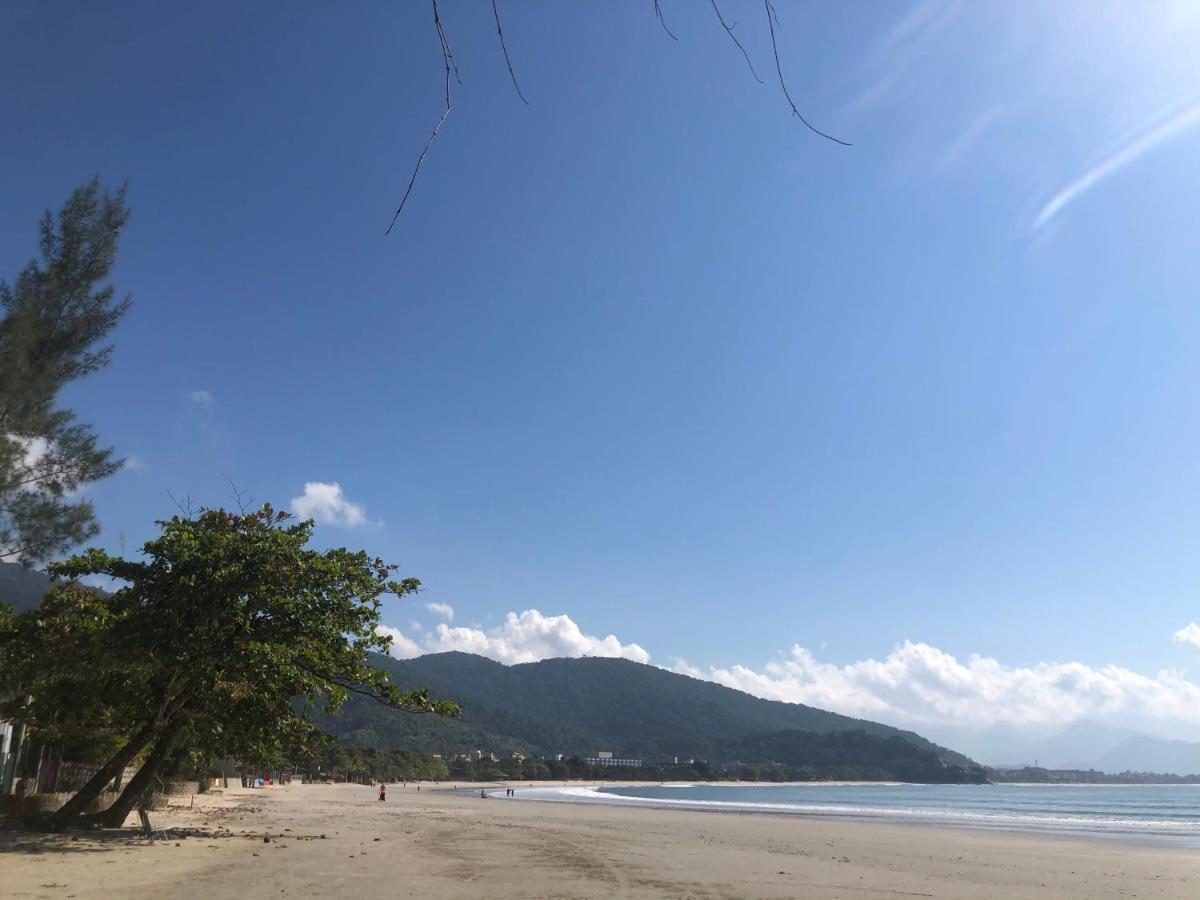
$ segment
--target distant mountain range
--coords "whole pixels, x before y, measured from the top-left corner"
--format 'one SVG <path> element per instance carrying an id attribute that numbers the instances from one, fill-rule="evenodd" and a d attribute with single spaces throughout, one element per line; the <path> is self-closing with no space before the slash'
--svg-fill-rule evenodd
<path id="1" fill-rule="evenodd" d="M 19 612 L 34 608 L 49 590 L 51 582 L 50 578 L 43 573 L 14 563 L 0 562 L 0 601 L 8 604 Z"/>
<path id="2" fill-rule="evenodd" d="M 1064 728 L 1022 728 L 1010 725 L 998 725 L 986 728 L 951 727 L 941 726 L 931 729 L 938 740 L 949 743 L 989 765 L 1004 768 L 1019 768 L 1036 764 L 1047 769 L 1094 769 L 1110 773 L 1133 772 L 1149 772 L 1181 775 L 1200 774 L 1200 743 L 1156 737 L 1129 727 L 1122 727 L 1092 720 L 1079 720 Z"/>
<path id="3" fill-rule="evenodd" d="M 1115 727 L 1099 722 L 1084 720 L 1072 724 L 1061 732 L 1031 745 L 1008 763 L 1012 765 L 1032 763 L 1035 759 L 1044 768 L 1077 769 L 1095 769 L 1111 773 L 1130 772 L 1152 772 L 1182 775 L 1200 774 L 1200 743 L 1157 738 L 1131 729 Z"/>
<path id="4" fill-rule="evenodd" d="M 657 763 L 694 757 L 714 761 L 776 762 L 791 766 L 828 763 L 840 754 L 891 773 L 957 766 L 967 769 L 975 765 L 968 757 L 934 744 L 915 733 L 798 704 L 764 700 L 730 688 L 626 660 L 607 658 L 562 658 L 509 666 L 472 654 L 453 652 L 427 655 L 403 661 L 380 657 L 377 661 L 401 687 L 428 687 L 434 696 L 455 699 L 464 705 L 462 718 L 451 720 L 401 714 L 368 700 L 353 696 L 341 713 L 321 723 L 347 744 L 372 747 L 400 747 L 446 755 L 472 749 L 543 756 L 554 754 L 593 756 L 600 750 Z M 862 735 L 830 741 L 820 737 Z"/>

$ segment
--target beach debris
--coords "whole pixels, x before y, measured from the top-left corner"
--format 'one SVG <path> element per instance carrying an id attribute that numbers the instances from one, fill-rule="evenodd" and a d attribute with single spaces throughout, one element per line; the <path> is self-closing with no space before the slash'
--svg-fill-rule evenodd
<path id="1" fill-rule="evenodd" d="M 268 836 L 264 835 L 263 840 L 264 843 L 270 843 L 272 839 Z"/>

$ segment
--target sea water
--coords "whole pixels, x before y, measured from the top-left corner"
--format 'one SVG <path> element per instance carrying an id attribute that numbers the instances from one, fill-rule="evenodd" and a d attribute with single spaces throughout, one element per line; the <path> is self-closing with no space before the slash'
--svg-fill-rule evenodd
<path id="1" fill-rule="evenodd" d="M 857 819 L 1083 836 L 1087 835 L 1146 840 L 1200 847 L 1200 785 L 929 785 L 894 783 L 735 785 L 702 784 L 628 787 L 580 786 L 522 788 L 515 799 L 693 809 L 742 813 Z"/>

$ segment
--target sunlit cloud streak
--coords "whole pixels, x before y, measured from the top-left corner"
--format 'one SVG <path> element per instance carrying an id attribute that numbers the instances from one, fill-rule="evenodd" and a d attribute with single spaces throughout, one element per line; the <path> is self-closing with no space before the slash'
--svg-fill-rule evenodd
<path id="1" fill-rule="evenodd" d="M 1183 133 L 1200 122 L 1200 100 L 1196 100 L 1141 131 L 1060 190 L 1041 208 L 1032 225 L 1032 232 L 1036 233 L 1045 226 L 1065 208 L 1098 184 L 1165 142 Z"/>

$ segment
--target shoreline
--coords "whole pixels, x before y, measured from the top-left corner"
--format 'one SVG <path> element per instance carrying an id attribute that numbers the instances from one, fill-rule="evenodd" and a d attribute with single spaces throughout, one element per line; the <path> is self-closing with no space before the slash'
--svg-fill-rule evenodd
<path id="1" fill-rule="evenodd" d="M 642 798 L 604 792 L 604 788 L 645 787 L 645 782 L 610 783 L 564 783 L 563 788 L 524 783 L 523 793 L 511 798 L 523 802 L 574 805 L 582 807 L 608 806 L 637 810 L 687 811 L 727 815 L 761 816 L 812 821 L 876 824 L 905 828 L 944 829 L 1007 834 L 1039 839 L 1100 841 L 1110 845 L 1175 848 L 1200 852 L 1200 833 L 1142 830 L 1134 826 L 1122 828 L 1074 817 L 1030 816 L 1022 818 L 979 810 L 959 812 L 948 810 L 891 810 L 883 808 L 840 808 L 836 806 L 798 806 L 785 803 L 759 803 L 688 798 Z M 703 787 L 840 786 L 898 786 L 912 784 L 900 782 L 801 782 L 790 784 L 775 784 L 722 782 L 698 784 Z M 552 792 L 564 788 L 586 789 L 595 799 L 565 794 L 553 796 Z M 684 788 L 698 785 L 680 782 L 654 786 Z"/>
<path id="2" fill-rule="evenodd" d="M 913 896 L 955 898 L 1193 897 L 1200 889 L 1200 853 L 1183 848 L 1121 844 L 1074 836 L 1035 836 L 1008 832 L 799 817 L 708 815 L 702 811 L 591 804 L 482 801 L 465 786 L 389 786 L 387 803 L 378 803 L 374 788 L 352 785 L 295 784 L 258 789 L 231 788 L 219 793 L 176 798 L 168 810 L 151 815 L 155 828 L 171 829 L 166 840 L 147 841 L 133 831 L 63 835 L 0 834 L 0 896 L 181 898 L 195 900 L 271 897 L 329 898 L 367 896 L 457 897 L 602 896 L 812 897 Z"/>

